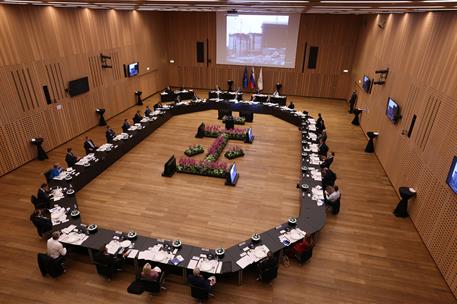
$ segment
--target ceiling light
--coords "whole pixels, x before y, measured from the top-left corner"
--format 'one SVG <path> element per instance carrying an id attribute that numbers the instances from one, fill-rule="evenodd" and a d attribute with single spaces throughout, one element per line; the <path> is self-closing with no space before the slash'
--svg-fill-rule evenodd
<path id="1" fill-rule="evenodd" d="M 330 0 L 332 1 L 326 0 L 322 0 L 321 3 L 332 3 L 336 4 L 345 3 L 360 4 L 358 3 L 369 4 L 377 4 L 379 3 L 384 4 L 382 3 L 386 4 L 393 3 L 391 4 L 398 3 L 410 3 L 414 1 L 371 1 L 367 0 L 359 1 L 354 0 L 346 1 L 338 1 Z"/>
<path id="2" fill-rule="evenodd" d="M 384 7 L 380 7 L 380 8 L 387 9 L 427 9 L 438 8 L 442 8 L 446 6 L 388 6 L 390 7 L 385 6 Z"/>
<path id="3" fill-rule="evenodd" d="M 348 73 L 350 71 L 348 69 L 344 69 L 343 72 L 344 73 Z"/>
<path id="4" fill-rule="evenodd" d="M 432 3 L 440 2 L 445 3 L 453 3 L 457 2 L 457 0 L 425 0 L 421 2 Z"/>

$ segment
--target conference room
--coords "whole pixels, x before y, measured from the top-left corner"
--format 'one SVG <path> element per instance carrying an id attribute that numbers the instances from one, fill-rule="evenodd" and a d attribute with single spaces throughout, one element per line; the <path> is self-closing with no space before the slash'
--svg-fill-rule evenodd
<path id="1" fill-rule="evenodd" d="M 457 1 L 276 1 L 272 0 L 84 1 L 0 0 L 0 109 L 0 205 L 4 245 L 1 254 L 0 302 L 5 303 L 126 303 L 456 303 L 457 287 L 457 91 L 456 54 Z"/>

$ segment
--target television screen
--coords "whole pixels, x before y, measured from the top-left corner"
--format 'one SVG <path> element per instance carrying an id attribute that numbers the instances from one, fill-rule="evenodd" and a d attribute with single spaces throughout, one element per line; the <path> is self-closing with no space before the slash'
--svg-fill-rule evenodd
<path id="1" fill-rule="evenodd" d="M 399 105 L 390 97 L 389 96 L 387 103 L 386 114 L 389 119 L 390 120 L 394 123 L 396 123 L 398 119 L 399 109 Z"/>
<path id="2" fill-rule="evenodd" d="M 457 156 L 455 156 L 452 162 L 451 169 L 450 167 L 449 173 L 447 179 L 447 183 L 449 186 L 453 191 L 453 192 L 457 194 Z"/>
<path id="3" fill-rule="evenodd" d="M 127 76 L 130 77 L 138 75 L 139 71 L 139 64 L 137 61 L 136 63 L 132 63 L 127 66 Z"/>
<path id="4" fill-rule="evenodd" d="M 363 88 L 365 92 L 369 93 L 370 91 L 371 85 L 371 81 L 367 75 L 364 75 L 362 81 L 362 88 Z"/>
<path id="5" fill-rule="evenodd" d="M 86 92 L 90 90 L 89 89 L 88 77 L 84 77 L 82 78 L 70 81 L 69 83 L 69 87 L 68 91 L 70 96 L 72 97 Z"/>
<path id="6" fill-rule="evenodd" d="M 237 176 L 237 170 L 236 165 L 234 162 L 232 166 L 231 165 L 229 176 L 230 174 L 230 181 L 231 183 L 235 183 Z"/>

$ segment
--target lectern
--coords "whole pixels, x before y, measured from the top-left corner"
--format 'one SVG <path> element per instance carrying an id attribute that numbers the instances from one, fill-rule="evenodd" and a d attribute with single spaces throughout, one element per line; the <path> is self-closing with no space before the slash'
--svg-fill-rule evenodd
<path id="1" fill-rule="evenodd" d="M 43 138 L 32 138 L 31 141 L 31 143 L 37 147 L 37 159 L 39 160 L 43 160 L 48 159 L 48 157 L 45 151 L 43 150 L 42 146 L 43 140 L 44 142 Z"/>
<path id="2" fill-rule="evenodd" d="M 401 197 L 401 201 L 398 204 L 393 213 L 398 217 L 404 217 L 402 218 L 408 217 L 407 206 L 408 208 L 408 200 L 413 197 L 417 195 L 415 189 L 408 187 L 401 187 L 400 186 L 399 191 Z"/>
<path id="3" fill-rule="evenodd" d="M 99 126 L 103 126 L 107 125 L 107 124 L 104 118 L 105 109 L 102 109 L 98 108 L 97 107 L 96 112 L 99 116 Z"/>
<path id="4" fill-rule="evenodd" d="M 378 132 L 374 132 L 370 131 L 366 133 L 369 138 L 369 140 L 366 146 L 365 151 L 365 152 L 370 153 L 374 153 L 374 140 L 379 134 Z"/>

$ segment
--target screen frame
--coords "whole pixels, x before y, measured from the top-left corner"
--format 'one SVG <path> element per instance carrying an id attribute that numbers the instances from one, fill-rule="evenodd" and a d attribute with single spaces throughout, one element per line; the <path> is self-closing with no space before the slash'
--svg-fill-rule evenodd
<path id="1" fill-rule="evenodd" d="M 139 62 L 132 62 L 134 63 L 127 64 L 126 67 L 126 71 L 127 77 L 133 77 L 139 75 Z M 130 71 L 130 66 L 132 65 L 136 65 L 137 67 L 137 73 L 135 74 L 131 74 Z"/>
<path id="2" fill-rule="evenodd" d="M 72 97 L 80 95 L 86 93 L 90 91 L 90 86 L 88 78 L 88 76 L 84 76 L 86 77 L 83 77 L 69 81 L 68 90 L 68 94 Z M 75 94 L 75 90 L 72 90 L 72 86 L 74 89 L 74 85 L 77 83 L 81 83 L 84 79 L 85 81 L 83 82 L 87 84 L 87 90 L 83 91 L 77 91 L 79 92 Z"/>
<path id="3" fill-rule="evenodd" d="M 393 98 L 389 96 L 387 99 L 386 108 L 386 116 L 390 121 L 394 123 L 394 124 L 398 122 L 398 120 L 400 108 L 399 104 Z M 393 118 L 389 117 L 388 111 L 390 102 L 391 100 L 396 106 L 396 110 L 395 115 Z"/>
<path id="4" fill-rule="evenodd" d="M 265 67 L 291 70 L 295 70 L 297 67 L 299 52 L 300 27 L 301 23 L 301 17 L 302 17 L 300 13 L 291 13 L 269 12 L 242 12 L 230 13 L 225 11 L 223 12 L 216 12 L 216 66 L 235 66 L 258 67 Z M 218 39 L 218 35 L 223 32 L 226 37 L 227 24 L 226 20 L 227 16 L 235 16 L 237 15 L 261 15 L 284 16 L 289 16 L 289 23 L 293 15 L 297 22 L 297 27 L 296 46 L 294 51 L 295 55 L 295 59 L 294 66 L 292 67 L 273 65 L 264 64 L 242 63 L 219 63 L 221 58 L 219 56 L 221 55 L 218 50 L 224 47 L 225 39 Z M 249 77 L 251 71 L 248 71 Z"/>
<path id="5" fill-rule="evenodd" d="M 371 92 L 371 88 L 372 82 L 369 76 L 368 75 L 364 75 L 362 78 L 362 88 L 366 93 L 370 93 Z M 365 83 L 366 83 L 365 79 L 369 80 L 368 81 L 368 85 L 366 89 L 365 87 Z"/>
<path id="6" fill-rule="evenodd" d="M 457 156 L 454 156 L 454 157 L 451 163 L 446 181 L 446 182 L 449 187 L 454 193 L 455 194 L 457 194 L 457 188 L 455 189 L 450 185 L 450 181 L 451 181 L 452 174 L 457 166 Z"/>

